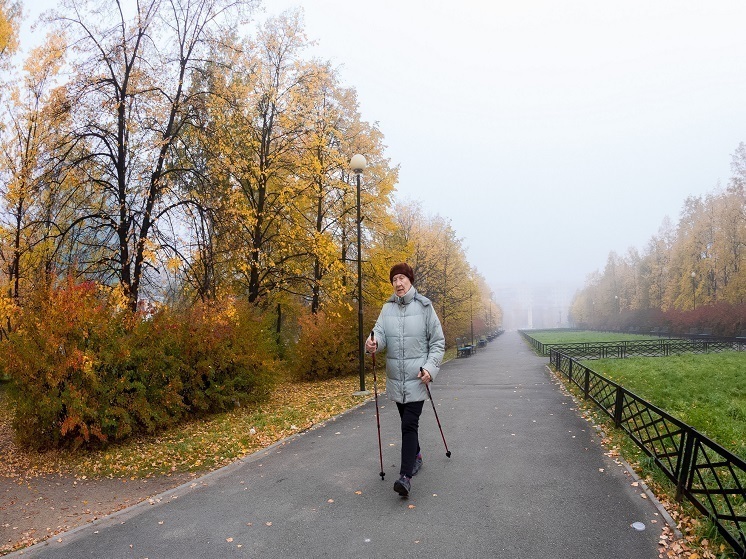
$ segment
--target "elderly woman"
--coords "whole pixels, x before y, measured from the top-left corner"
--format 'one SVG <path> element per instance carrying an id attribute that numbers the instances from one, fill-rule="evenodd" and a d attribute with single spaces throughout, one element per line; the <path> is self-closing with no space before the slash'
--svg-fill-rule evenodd
<path id="1" fill-rule="evenodd" d="M 422 464 L 418 435 L 419 419 L 427 394 L 426 385 L 437 376 L 444 353 L 445 345 L 442 327 L 430 300 L 417 292 L 413 285 L 414 281 L 414 271 L 407 263 L 398 263 L 391 268 L 389 277 L 395 293 L 385 302 L 373 329 L 374 337 L 366 340 L 366 350 L 370 353 L 386 350 L 387 393 L 390 399 L 396 402 L 401 420 L 402 439 L 400 477 L 394 484 L 394 490 L 402 496 L 407 496 L 411 489 L 411 479 L 419 470 Z"/>

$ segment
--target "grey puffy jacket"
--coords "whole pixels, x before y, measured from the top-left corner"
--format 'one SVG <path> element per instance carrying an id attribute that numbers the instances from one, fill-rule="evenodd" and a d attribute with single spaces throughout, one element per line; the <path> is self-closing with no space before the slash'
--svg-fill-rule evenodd
<path id="1" fill-rule="evenodd" d="M 415 401 L 423 401 L 427 399 L 427 389 L 418 376 L 420 366 L 427 370 L 434 380 L 437 375 L 444 355 L 445 341 L 441 325 L 430 300 L 418 293 L 412 286 L 409 291 L 401 298 L 395 295 L 386 301 L 373 329 L 379 352 L 386 349 L 387 393 L 390 399 L 400 403 Z"/>

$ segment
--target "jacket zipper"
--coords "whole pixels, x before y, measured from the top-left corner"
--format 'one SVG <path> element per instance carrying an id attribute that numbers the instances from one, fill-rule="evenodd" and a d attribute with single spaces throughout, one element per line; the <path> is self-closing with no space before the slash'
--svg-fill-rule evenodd
<path id="1" fill-rule="evenodd" d="M 402 312 L 400 317 L 401 321 L 400 331 L 401 329 L 400 336 L 401 340 L 404 341 L 404 328 L 405 322 L 404 317 L 406 309 L 406 305 L 401 305 L 400 311 Z M 401 371 L 402 379 L 402 403 L 405 404 L 406 402 L 406 369 Z M 400 363 L 405 364 L 404 355 L 404 344 L 402 343 L 400 347 Z"/>

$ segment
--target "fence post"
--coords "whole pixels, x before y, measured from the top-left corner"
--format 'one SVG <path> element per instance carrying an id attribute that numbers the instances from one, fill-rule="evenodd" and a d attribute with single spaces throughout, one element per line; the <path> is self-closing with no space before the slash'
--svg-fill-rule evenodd
<path id="1" fill-rule="evenodd" d="M 680 459 L 677 470 L 677 480 L 676 493 L 675 498 L 679 502 L 684 494 L 684 490 L 690 477 L 693 459 L 694 436 L 690 429 L 685 429 L 683 437 L 684 439 L 681 452 L 683 455 Z"/>
<path id="2" fill-rule="evenodd" d="M 587 366 L 583 369 L 585 370 L 584 387 L 584 395 L 587 400 L 589 396 L 590 386 L 590 370 Z"/>
<path id="3" fill-rule="evenodd" d="M 617 386 L 614 414 L 614 422 L 616 427 L 620 427 L 622 420 L 622 411 L 624 400 L 624 392 L 622 386 Z"/>

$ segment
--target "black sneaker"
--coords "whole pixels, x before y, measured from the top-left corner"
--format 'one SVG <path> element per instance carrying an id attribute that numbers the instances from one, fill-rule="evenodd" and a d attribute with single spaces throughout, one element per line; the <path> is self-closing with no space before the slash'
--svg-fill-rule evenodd
<path id="1" fill-rule="evenodd" d="M 421 455 L 417 455 L 412 472 L 412 476 L 416 475 L 422 466 L 423 461 Z"/>
<path id="2" fill-rule="evenodd" d="M 410 478 L 404 475 L 402 475 L 394 484 L 394 489 L 400 496 L 404 497 L 408 496 L 411 486 Z"/>

